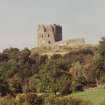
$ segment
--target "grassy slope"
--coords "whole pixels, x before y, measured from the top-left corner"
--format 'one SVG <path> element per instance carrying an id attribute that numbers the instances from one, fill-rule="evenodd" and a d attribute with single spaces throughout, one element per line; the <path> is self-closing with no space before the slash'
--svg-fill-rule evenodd
<path id="1" fill-rule="evenodd" d="M 45 54 L 46 55 L 47 54 L 48 55 L 59 54 L 63 55 L 67 53 L 73 51 L 71 52 L 75 51 L 73 52 L 80 50 L 80 49 L 89 48 L 95 48 L 98 46 L 96 45 L 84 44 L 86 45 L 82 45 L 68 46 L 63 46 L 49 47 L 40 47 L 32 48 L 31 51 L 32 55 L 34 55 L 36 53 L 44 55 Z"/>
<path id="2" fill-rule="evenodd" d="M 94 90 L 90 90 L 83 92 L 76 93 L 72 94 L 72 96 L 82 98 L 80 99 L 88 100 L 94 104 L 94 105 L 98 105 L 105 100 L 105 89 L 98 89 Z"/>

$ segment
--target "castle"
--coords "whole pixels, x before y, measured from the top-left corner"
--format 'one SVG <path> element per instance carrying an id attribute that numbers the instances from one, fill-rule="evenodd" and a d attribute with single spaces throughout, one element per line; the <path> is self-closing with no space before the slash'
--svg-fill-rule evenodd
<path id="1" fill-rule="evenodd" d="M 83 38 L 77 39 L 72 39 L 63 41 L 62 38 L 62 26 L 54 24 L 52 25 L 40 25 L 38 26 L 37 35 L 38 47 L 53 46 L 61 46 L 68 45 L 66 46 L 78 45 L 85 44 L 85 40 Z"/>

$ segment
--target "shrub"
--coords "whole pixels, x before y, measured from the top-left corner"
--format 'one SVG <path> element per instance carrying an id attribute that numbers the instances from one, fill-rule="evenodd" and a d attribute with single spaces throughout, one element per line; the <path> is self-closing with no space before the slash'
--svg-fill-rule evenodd
<path id="1" fill-rule="evenodd" d="M 53 97 L 48 97 L 45 101 L 44 105 L 93 105 L 91 103 L 87 101 L 83 101 L 83 100 L 71 97 L 70 98 L 64 97 L 59 97 L 51 96 Z"/>
<path id="2" fill-rule="evenodd" d="M 25 94 L 20 94 L 16 96 L 16 105 L 42 105 L 43 103 L 43 98 L 39 96 L 38 96 L 34 93 L 29 93 Z"/>
<path id="3" fill-rule="evenodd" d="M 43 99 L 42 98 L 37 96 L 37 95 L 33 93 L 30 93 L 26 94 L 26 103 L 29 103 L 29 105 L 42 105 L 43 101 Z"/>
<path id="4" fill-rule="evenodd" d="M 79 91 L 83 91 L 83 84 L 79 83 L 79 82 L 74 80 L 73 82 L 72 80 L 72 92 Z"/>
<path id="5" fill-rule="evenodd" d="M 0 98 L 0 105 L 16 105 L 15 98 L 11 96 L 6 96 L 2 98 Z"/>
<path id="6" fill-rule="evenodd" d="M 98 52 L 97 52 L 95 64 L 96 76 L 97 80 L 101 80 L 105 74 L 105 37 L 103 37 L 99 44 Z M 104 81 L 103 80 L 103 82 L 104 82 Z"/>
<path id="7" fill-rule="evenodd" d="M 6 81 L 2 80 L 0 80 L 0 95 L 3 96 L 9 93 L 10 92 L 8 83 Z"/>

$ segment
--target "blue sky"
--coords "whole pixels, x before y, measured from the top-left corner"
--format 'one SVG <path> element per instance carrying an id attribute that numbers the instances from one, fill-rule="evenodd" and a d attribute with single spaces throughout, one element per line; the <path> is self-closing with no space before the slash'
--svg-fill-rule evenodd
<path id="1" fill-rule="evenodd" d="M 15 47 L 22 48 L 27 47 L 31 48 L 37 46 L 37 34 L 36 32 L 38 23 L 39 24 L 58 24 L 62 25 L 63 29 L 63 38 L 64 40 L 72 38 L 78 38 L 82 37 L 86 39 L 87 42 L 92 43 L 98 43 L 98 42 L 102 36 L 105 36 L 105 0 L 0 0 L 0 49 L 2 49 L 10 47 Z"/>

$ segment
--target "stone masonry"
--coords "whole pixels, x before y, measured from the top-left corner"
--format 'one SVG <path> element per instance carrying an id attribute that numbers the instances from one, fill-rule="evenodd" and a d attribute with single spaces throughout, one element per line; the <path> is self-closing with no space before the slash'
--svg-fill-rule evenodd
<path id="1" fill-rule="evenodd" d="M 53 46 L 69 46 L 78 45 L 85 44 L 85 40 L 83 38 L 75 39 L 71 39 L 63 41 L 62 38 L 62 26 L 54 24 L 52 25 L 40 25 L 38 26 L 37 35 L 37 39 L 38 47 Z"/>
<path id="2" fill-rule="evenodd" d="M 60 26 L 55 24 L 53 25 L 45 25 L 47 26 L 43 25 L 39 25 L 38 27 L 37 34 L 38 35 L 37 37 L 38 41 L 37 39 L 38 43 L 38 46 L 48 46 L 53 44 L 57 42 L 62 40 L 62 26 Z"/>

